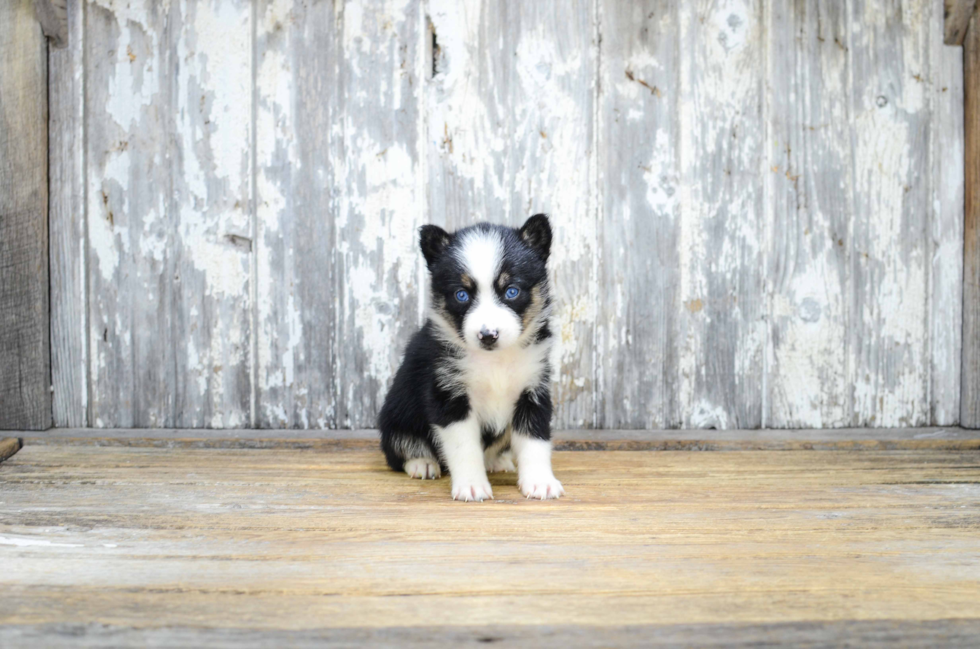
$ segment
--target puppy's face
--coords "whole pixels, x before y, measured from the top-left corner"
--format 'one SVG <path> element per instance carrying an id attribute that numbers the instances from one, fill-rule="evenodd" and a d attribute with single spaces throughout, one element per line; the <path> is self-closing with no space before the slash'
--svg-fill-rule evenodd
<path id="1" fill-rule="evenodd" d="M 546 264 L 551 242 L 551 230 L 546 215 L 534 215 L 519 229 L 483 224 L 470 227 L 451 234 L 433 225 L 421 228 L 421 246 L 431 275 L 433 305 L 432 316 L 441 331 L 455 342 L 471 349 L 492 352 L 528 342 L 546 316 L 549 303 Z"/>

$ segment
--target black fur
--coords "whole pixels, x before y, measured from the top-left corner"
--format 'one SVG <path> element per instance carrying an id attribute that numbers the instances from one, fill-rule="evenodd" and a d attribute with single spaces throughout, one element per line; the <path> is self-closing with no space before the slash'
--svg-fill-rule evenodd
<path id="1" fill-rule="evenodd" d="M 421 454 L 439 461 L 444 472 L 448 469 L 438 453 L 432 426 L 445 427 L 469 416 L 470 405 L 464 384 L 453 385 L 447 368 L 466 351 L 441 338 L 436 324 L 430 319 L 412 338 L 380 413 L 378 423 L 381 434 L 381 445 L 389 465 L 394 470 L 403 471 L 407 448 L 416 458 Z M 473 284 L 465 285 L 465 268 L 453 252 L 462 235 L 474 229 L 495 230 L 502 239 L 504 252 L 500 270 L 507 280 L 493 287 L 501 297 L 510 285 L 520 288 L 519 296 L 506 304 L 522 318 L 533 303 L 532 291 L 536 291 L 546 308 L 550 303 L 546 263 L 552 239 L 551 229 L 546 215 L 534 215 L 520 230 L 482 223 L 451 234 L 437 226 L 427 225 L 420 228 L 420 246 L 430 272 L 433 307 L 461 333 L 466 313 L 475 300 L 464 303 L 455 300 L 456 291 L 463 289 L 473 293 L 479 289 Z M 516 429 L 535 438 L 549 440 L 552 409 L 548 374 L 545 370 L 540 384 L 532 392 L 525 392 L 515 405 L 513 422 Z M 533 322 L 534 334 L 529 344 L 545 342 L 551 335 L 546 319 Z M 504 431 L 484 429 L 482 442 L 485 449 L 493 444 Z"/>
<path id="2" fill-rule="evenodd" d="M 551 232 L 546 216 L 538 214 L 527 221 L 537 223 L 531 229 L 534 246 L 525 241 L 524 228 L 520 231 L 510 228 L 487 224 L 474 225 L 451 235 L 436 226 L 427 225 L 420 228 L 420 242 L 431 276 L 431 294 L 437 306 L 445 312 L 460 334 L 466 313 L 478 297 L 475 286 L 466 284 L 460 280 L 465 271 L 461 261 L 453 254 L 444 254 L 454 249 L 454 245 L 464 234 L 473 230 L 497 230 L 502 236 L 506 253 L 501 270 L 514 280 L 494 288 L 501 297 L 508 286 L 515 285 L 522 290 L 520 295 L 507 303 L 521 317 L 531 303 L 531 287 L 547 284 L 546 260 L 550 250 Z M 462 289 L 469 291 L 473 298 L 463 304 L 455 299 L 456 292 Z"/>
<path id="3" fill-rule="evenodd" d="M 515 408 L 513 420 L 515 428 L 522 431 L 529 437 L 546 440 L 550 440 L 550 421 L 552 414 L 552 404 L 547 386 L 539 386 L 534 392 L 526 391 L 522 394 Z"/>

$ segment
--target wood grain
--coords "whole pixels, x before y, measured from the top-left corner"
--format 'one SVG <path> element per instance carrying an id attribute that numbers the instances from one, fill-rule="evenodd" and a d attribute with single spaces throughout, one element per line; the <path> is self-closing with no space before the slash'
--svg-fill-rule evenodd
<path id="1" fill-rule="evenodd" d="M 67 18 L 68 30 L 66 48 L 50 50 L 48 90 L 49 108 L 49 189 L 50 269 L 52 409 L 54 427 L 76 427 L 88 425 L 88 392 L 89 388 L 87 318 L 88 293 L 86 203 L 86 180 L 84 131 L 85 109 L 84 23 L 83 2 L 72 2 Z"/>
<path id="2" fill-rule="evenodd" d="M 253 89 L 252 0 L 190 1 L 171 14 L 168 32 L 173 40 L 168 46 L 171 68 L 175 73 L 172 86 L 171 201 L 167 211 L 175 239 L 175 291 L 169 315 L 175 349 L 174 415 L 177 427 L 243 427 L 250 423 L 251 393 L 251 215 L 253 120 L 249 107 Z"/>
<path id="3" fill-rule="evenodd" d="M 420 649 L 434 647 L 484 647 L 489 643 L 501 648 L 533 646 L 542 649 L 564 649 L 571 646 L 599 649 L 614 647 L 754 647 L 778 644 L 788 646 L 855 646 L 890 649 L 899 637 L 903 647 L 960 647 L 972 649 L 980 632 L 980 620 L 909 621 L 895 620 L 764 623 L 635 625 L 611 627 L 573 625 L 471 626 L 428 626 L 286 630 L 212 629 L 191 626 L 155 628 L 82 624 L 6 625 L 0 629 L 0 639 L 6 647 L 44 647 L 163 646 L 209 646 L 243 648 L 278 646 L 346 649 L 355 646 Z"/>
<path id="4" fill-rule="evenodd" d="M 347 0 L 344 4 L 340 75 L 344 96 L 342 177 L 334 188 L 341 192 L 336 224 L 337 281 L 334 297 L 341 309 L 337 325 L 338 426 L 346 428 L 373 427 L 389 384 L 396 371 L 409 338 L 419 327 L 422 286 L 416 228 L 429 220 L 424 213 L 423 126 L 423 84 L 427 69 L 424 60 L 424 15 L 421 3 L 408 0 L 389 0 L 381 4 Z M 342 378 L 356 376 L 356 382 Z"/>
<path id="5" fill-rule="evenodd" d="M 255 402 L 253 425 L 262 428 L 335 428 L 337 395 L 336 372 L 338 305 L 335 296 L 338 289 L 335 220 L 343 194 L 336 188 L 343 178 L 343 105 L 340 73 L 342 15 L 339 5 L 259 2 L 256 6 L 256 67 L 255 90 L 256 131 L 255 238 L 253 243 L 255 296 L 253 307 L 256 324 L 253 337 Z"/>
<path id="6" fill-rule="evenodd" d="M 678 3 L 648 2 L 625 3 L 611 0 L 600 4 L 602 33 L 620 35 L 603 41 L 600 74 L 600 96 L 597 118 L 599 167 L 597 189 L 601 207 L 599 237 L 599 306 L 597 312 L 597 427 L 675 427 L 683 418 L 676 389 L 681 342 L 671 336 L 681 318 L 679 229 L 681 204 L 680 131 L 680 44 Z"/>
<path id="7" fill-rule="evenodd" d="M 963 52 L 964 85 L 965 178 L 964 272 L 963 289 L 963 351 L 961 392 L 962 398 L 960 419 L 962 426 L 970 428 L 980 428 L 980 17 L 973 15 Z"/>
<path id="8" fill-rule="evenodd" d="M 674 329 L 667 333 L 680 347 L 673 379 L 680 417 L 672 426 L 704 428 L 752 428 L 762 426 L 766 329 L 765 266 L 763 252 L 766 228 L 764 169 L 766 158 L 765 83 L 766 37 L 764 2 L 752 0 L 730 3 L 702 2 L 682 4 L 678 24 L 680 43 L 690 43 L 681 49 L 678 97 L 681 172 L 678 283 L 681 303 L 672 305 L 678 315 Z"/>
<path id="9" fill-rule="evenodd" d="M 667 429 L 663 430 L 553 430 L 553 445 L 556 450 L 565 451 L 856 451 L 883 450 L 980 450 L 980 437 L 973 431 L 958 428 L 890 429 L 837 429 L 799 430 L 773 429 L 716 431 Z M 111 431 L 88 429 L 59 429 L 27 435 L 26 440 L 30 445 L 69 445 L 147 447 L 178 449 L 296 449 L 332 452 L 355 450 L 377 451 L 379 433 L 375 430 L 293 431 L 285 435 L 257 429 L 229 430 L 116 429 Z"/>
<path id="10" fill-rule="evenodd" d="M 847 232 L 854 215 L 852 205 L 852 162 L 848 116 L 848 17 L 842 3 L 773 2 L 770 29 L 769 157 L 767 173 L 771 189 L 772 224 L 769 230 L 769 285 L 768 402 L 767 425 L 779 427 L 838 427 L 848 424 L 851 401 L 846 382 L 840 380 L 848 371 L 848 347 L 841 343 L 847 339 L 849 327 L 847 300 L 849 285 Z"/>
<path id="11" fill-rule="evenodd" d="M 963 45 L 976 5 L 976 0 L 944 0 L 944 44 L 949 45 Z"/>
<path id="12" fill-rule="evenodd" d="M 854 164 L 853 175 L 854 218 L 844 241 L 850 253 L 849 316 L 849 386 L 852 391 L 851 425 L 892 426 L 920 426 L 929 421 L 929 374 L 915 369 L 928 363 L 928 239 L 931 198 L 929 194 L 929 115 L 925 85 L 920 79 L 928 78 L 928 40 L 923 30 L 914 28 L 915 21 L 924 19 L 933 3 L 908 0 L 898 3 L 859 0 L 850 5 L 852 30 L 847 45 L 851 53 L 850 115 Z"/>
<path id="13" fill-rule="evenodd" d="M 45 429 L 51 425 L 50 360 L 48 271 L 48 153 L 47 46 L 29 0 L 13 0 L 0 6 L 0 404 L 0 429 Z"/>
<path id="14" fill-rule="evenodd" d="M 931 383 L 930 388 L 931 425 L 950 425 L 960 422 L 960 384 L 963 343 L 963 254 L 964 196 L 963 51 L 944 44 L 942 30 L 938 20 L 934 19 L 929 21 L 931 82 L 925 86 L 931 105 L 930 163 L 932 207 L 930 218 L 930 263 L 928 269 L 930 284 L 929 298 Z"/>
<path id="15" fill-rule="evenodd" d="M 557 502 L 531 502 L 519 497 L 512 473 L 492 476 L 497 500 L 475 506 L 449 501 L 446 480 L 419 482 L 387 470 L 378 451 L 325 452 L 286 450 L 182 450 L 29 445 L 0 467 L 0 558 L 0 623 L 5 629 L 98 623 L 105 628 L 152 633 L 165 628 L 223 629 L 227 632 L 432 626 L 522 629 L 525 625 L 576 626 L 786 624 L 894 620 L 910 623 L 980 618 L 980 540 L 978 451 L 663 453 L 595 452 L 555 453 L 554 464 L 569 496 Z"/>

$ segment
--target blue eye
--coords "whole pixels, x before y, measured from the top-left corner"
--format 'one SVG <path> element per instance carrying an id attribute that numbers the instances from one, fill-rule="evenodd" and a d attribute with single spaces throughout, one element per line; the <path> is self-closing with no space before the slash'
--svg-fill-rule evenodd
<path id="1" fill-rule="evenodd" d="M 455 295 L 457 301 L 462 302 L 467 302 L 469 299 L 469 295 L 467 291 L 463 290 L 458 290 Z"/>
<path id="2" fill-rule="evenodd" d="M 508 299 L 514 299 L 519 295 L 520 291 L 517 287 L 512 286 L 507 288 L 505 292 L 505 297 Z"/>

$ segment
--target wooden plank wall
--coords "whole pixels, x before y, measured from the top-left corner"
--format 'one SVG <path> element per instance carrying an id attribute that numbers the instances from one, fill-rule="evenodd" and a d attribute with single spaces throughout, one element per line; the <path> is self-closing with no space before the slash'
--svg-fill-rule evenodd
<path id="1" fill-rule="evenodd" d="M 69 49 L 52 56 L 51 91 L 59 126 L 52 223 L 53 272 L 63 284 L 52 292 L 56 425 L 370 428 L 408 337 L 424 318 L 426 277 L 415 243 L 417 226 L 430 221 L 452 228 L 487 219 L 516 225 L 535 211 L 551 212 L 557 230 L 552 270 L 556 285 L 555 424 L 563 428 L 920 426 L 956 424 L 960 413 L 963 211 L 962 63 L 959 49 L 943 46 L 943 5 L 939 0 L 770 1 L 577 0 L 557 3 L 427 0 L 300 2 L 296 0 L 222 0 L 162 3 L 89 0 L 71 4 Z"/>
<path id="2" fill-rule="evenodd" d="M 0 429 L 47 429 L 51 423 L 48 267 L 48 235 L 47 116 L 47 46 L 30 0 L 8 0 L 0 4 Z"/>

